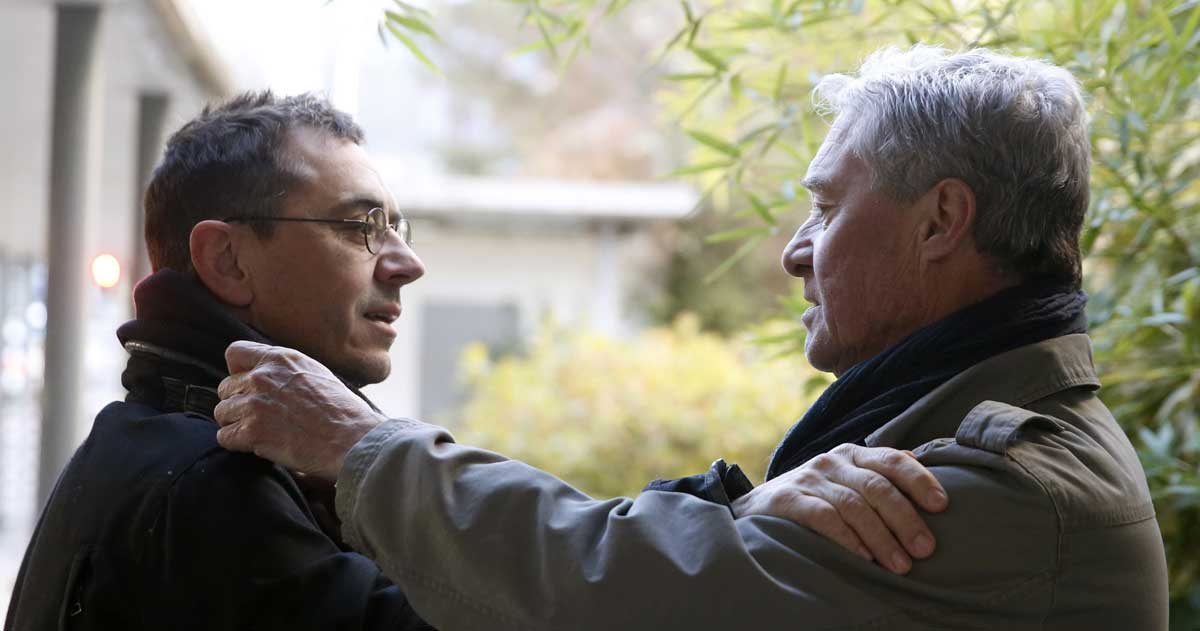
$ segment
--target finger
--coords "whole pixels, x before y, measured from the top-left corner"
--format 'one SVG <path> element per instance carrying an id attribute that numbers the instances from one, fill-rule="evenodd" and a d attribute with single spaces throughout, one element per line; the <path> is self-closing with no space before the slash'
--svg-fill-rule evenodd
<path id="1" fill-rule="evenodd" d="M 226 349 L 225 358 L 230 375 L 236 375 L 256 367 L 273 347 L 260 343 L 242 340 L 231 343 Z"/>
<path id="2" fill-rule="evenodd" d="M 889 550 L 886 558 L 900 566 L 911 559 L 901 560 L 896 553 L 903 552 L 917 558 L 924 558 L 932 554 L 935 546 L 933 535 L 910 500 L 905 496 L 886 478 L 872 470 L 864 468 L 846 468 L 836 472 L 832 480 L 851 489 L 864 499 L 894 537 L 891 541 L 898 541 L 903 549 Z M 880 545 L 888 545 L 888 541 L 879 541 Z"/>
<path id="3" fill-rule="evenodd" d="M 935 476 L 909 453 L 888 448 L 872 448 L 858 447 L 849 452 L 852 460 L 857 466 L 872 470 L 882 475 L 925 510 L 931 512 L 940 512 L 948 507 L 948 499 L 944 489 Z"/>
<path id="4" fill-rule="evenodd" d="M 222 427 L 236 424 L 245 420 L 250 417 L 249 408 L 250 401 L 248 397 L 241 396 L 233 398 L 222 400 L 218 402 L 213 411 L 213 418 Z"/>
<path id="5" fill-rule="evenodd" d="M 218 443 L 227 450 L 243 452 L 253 452 L 253 444 L 248 434 L 245 430 L 245 426 L 238 423 L 235 423 L 222 427 L 218 430 L 216 435 Z"/>
<path id="6" fill-rule="evenodd" d="M 844 522 L 852 529 L 874 558 L 894 572 L 902 575 L 911 569 L 912 561 L 904 546 L 874 507 L 858 492 L 851 488 L 825 481 L 816 488 L 808 492 L 823 498 L 836 509 Z"/>
<path id="7" fill-rule="evenodd" d="M 855 532 L 842 518 L 836 508 L 821 498 L 796 492 L 776 516 L 792 521 L 807 527 L 826 538 L 857 554 L 868 561 L 873 560 L 870 552 Z"/>
<path id="8" fill-rule="evenodd" d="M 217 391 L 218 397 L 223 400 L 228 399 L 238 394 L 242 393 L 246 390 L 243 385 L 246 373 L 236 375 L 232 375 L 225 378 L 218 384 Z"/>

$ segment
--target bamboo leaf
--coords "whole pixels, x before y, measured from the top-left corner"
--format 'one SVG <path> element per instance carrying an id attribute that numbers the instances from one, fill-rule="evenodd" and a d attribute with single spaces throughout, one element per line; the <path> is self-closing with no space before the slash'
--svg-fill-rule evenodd
<path id="1" fill-rule="evenodd" d="M 664 75 L 662 78 L 668 81 L 677 82 L 681 82 L 699 80 L 714 79 L 717 75 L 709 73 L 692 72 L 694 73 L 675 73 Z"/>
<path id="2" fill-rule="evenodd" d="M 698 142 L 708 147 L 734 158 L 740 157 L 741 151 L 738 147 L 730 143 L 705 132 L 697 130 L 685 130 L 686 134 Z"/>
<path id="3" fill-rule="evenodd" d="M 782 103 L 783 99 L 784 88 L 786 83 L 788 71 L 788 62 L 785 60 L 780 62 L 779 67 L 777 72 L 773 89 L 773 100 L 778 104 Z"/>
<path id="4" fill-rule="evenodd" d="M 694 175 L 732 166 L 735 162 L 731 160 L 718 161 L 702 163 L 681 167 L 670 172 L 664 177 L 676 177 L 686 175 Z"/>
<path id="5" fill-rule="evenodd" d="M 436 39 L 438 38 L 437 34 L 429 25 L 419 18 L 406 17 L 394 11 L 387 10 L 385 14 L 388 20 L 404 27 L 411 31 L 419 32 L 430 36 Z"/>
<path id="6" fill-rule="evenodd" d="M 765 239 L 767 235 L 757 235 L 750 238 L 741 245 L 738 250 L 719 265 L 715 270 L 705 277 L 704 282 L 710 283 L 721 277 L 762 243 Z"/>
<path id="7" fill-rule="evenodd" d="M 691 52 L 702 61 L 721 72 L 727 71 L 729 67 L 727 62 L 712 51 L 701 47 L 690 47 Z"/>
<path id="8" fill-rule="evenodd" d="M 777 225 L 777 221 L 770 211 L 767 205 L 762 202 L 756 195 L 748 191 L 743 191 L 744 195 L 750 203 L 752 209 L 768 224 L 772 226 Z"/>
<path id="9" fill-rule="evenodd" d="M 769 233 L 769 228 L 762 226 L 750 226 L 718 232 L 705 237 L 705 243 L 717 243 L 735 240 L 739 240 L 758 235 L 765 235 Z"/>
<path id="10" fill-rule="evenodd" d="M 441 71 L 409 36 L 392 22 L 388 21 L 386 27 L 394 37 L 398 40 L 424 65 L 431 71 L 440 76 L 442 75 Z"/>

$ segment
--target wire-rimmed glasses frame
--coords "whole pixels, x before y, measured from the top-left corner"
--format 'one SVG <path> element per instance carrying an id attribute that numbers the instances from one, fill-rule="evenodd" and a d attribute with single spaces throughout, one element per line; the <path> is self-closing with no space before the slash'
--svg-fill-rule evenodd
<path id="1" fill-rule="evenodd" d="M 406 245 L 412 247 L 412 233 L 410 221 L 402 217 L 394 224 L 388 222 L 387 213 L 384 209 L 377 207 L 369 210 L 365 219 L 332 219 L 281 217 L 231 217 L 221 220 L 227 223 L 246 222 L 283 222 L 319 223 L 340 226 L 358 225 L 363 235 L 365 245 L 369 253 L 378 254 L 382 251 L 389 230 L 395 230 Z"/>

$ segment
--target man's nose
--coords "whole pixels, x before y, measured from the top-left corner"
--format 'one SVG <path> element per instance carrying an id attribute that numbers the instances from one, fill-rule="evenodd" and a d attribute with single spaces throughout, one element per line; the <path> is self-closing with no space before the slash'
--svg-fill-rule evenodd
<path id="1" fill-rule="evenodd" d="M 381 282 L 401 286 L 412 282 L 424 275 L 425 271 L 424 265 L 413 249 L 401 239 L 399 235 L 390 230 L 383 250 L 377 256 L 375 272 L 376 279 Z"/>
<path id="2" fill-rule="evenodd" d="M 786 272 L 790 275 L 800 277 L 804 275 L 804 271 L 812 267 L 812 253 L 813 249 L 812 242 L 812 221 L 805 221 L 799 228 L 782 253 L 781 263 Z"/>

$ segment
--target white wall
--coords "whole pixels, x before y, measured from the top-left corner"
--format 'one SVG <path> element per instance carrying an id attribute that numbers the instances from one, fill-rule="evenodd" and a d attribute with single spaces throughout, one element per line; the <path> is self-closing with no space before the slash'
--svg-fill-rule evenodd
<path id="1" fill-rule="evenodd" d="M 414 416 L 420 408 L 419 389 L 422 370 L 418 362 L 422 344 L 429 343 L 423 335 L 422 308 L 432 302 L 476 303 L 482 305 L 514 304 L 518 308 L 520 333 L 527 339 L 547 317 L 561 324 L 589 326 L 620 336 L 631 332 L 639 323 L 639 306 L 628 304 L 629 299 L 657 262 L 645 231 L 619 231 L 611 236 L 612 252 L 607 250 L 604 228 L 583 222 L 547 224 L 535 218 L 509 217 L 482 225 L 458 221 L 448 224 L 427 218 L 414 218 L 415 249 L 427 267 L 426 276 L 402 290 L 403 311 L 397 341 L 392 350 L 393 370 L 387 381 L 367 388 L 365 392 L 390 415 Z M 615 322 L 605 319 L 610 312 L 620 316 Z"/>

